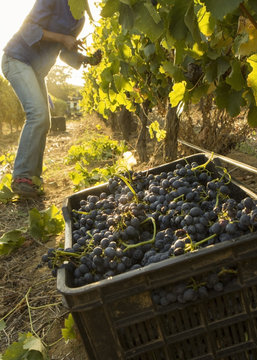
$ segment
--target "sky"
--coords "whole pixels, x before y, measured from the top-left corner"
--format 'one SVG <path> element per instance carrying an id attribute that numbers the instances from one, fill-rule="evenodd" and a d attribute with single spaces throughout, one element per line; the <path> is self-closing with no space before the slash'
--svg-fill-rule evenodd
<path id="1" fill-rule="evenodd" d="M 0 0 L 0 59 L 3 53 L 3 49 L 7 43 L 14 33 L 18 30 L 22 23 L 25 18 L 33 6 L 36 0 Z M 82 69 L 78 71 L 76 70 L 72 71 L 72 78 L 70 82 L 76 85 L 83 85 L 82 74 Z M 89 0 L 90 8 L 94 19 L 97 20 L 99 17 L 99 11 L 94 3 L 98 1 Z M 83 37 L 94 30 L 92 27 L 88 26 L 88 22 L 86 18 L 86 23 L 79 37 Z M 66 65 L 59 60 L 58 59 L 57 64 L 60 65 Z M 0 66 L 0 73 L 2 76 L 1 68 Z"/>

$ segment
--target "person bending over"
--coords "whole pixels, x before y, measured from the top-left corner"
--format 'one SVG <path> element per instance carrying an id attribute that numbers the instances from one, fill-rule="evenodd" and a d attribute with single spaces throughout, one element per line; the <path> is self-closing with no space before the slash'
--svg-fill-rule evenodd
<path id="1" fill-rule="evenodd" d="M 36 197 L 39 193 L 39 188 L 33 181 L 34 177 L 41 179 L 44 153 L 47 133 L 50 127 L 50 116 L 47 91 L 45 79 L 50 70 L 55 63 L 59 53 L 62 60 L 78 70 L 82 64 L 97 65 L 101 60 L 101 54 L 98 50 L 92 57 L 85 56 L 79 52 L 83 46 L 81 41 L 76 39 L 83 28 L 85 20 L 83 15 L 78 21 L 73 17 L 68 4 L 68 0 L 36 0 L 34 5 L 18 32 L 13 36 L 4 49 L 2 60 L 2 70 L 4 75 L 10 83 L 17 95 L 22 105 L 26 115 L 26 120 L 21 133 L 12 176 L 12 192 L 27 198 Z"/>

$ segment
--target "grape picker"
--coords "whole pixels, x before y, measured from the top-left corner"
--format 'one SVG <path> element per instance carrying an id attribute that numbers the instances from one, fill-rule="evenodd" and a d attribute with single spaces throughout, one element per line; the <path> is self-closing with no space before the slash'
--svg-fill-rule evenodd
<path id="1" fill-rule="evenodd" d="M 101 53 L 97 52 L 91 57 L 85 56 L 78 51 L 83 49 L 82 41 L 76 39 L 81 31 L 85 20 L 83 15 L 78 21 L 73 17 L 68 4 L 68 0 L 36 0 L 32 9 L 19 30 L 6 45 L 2 59 L 2 71 L 11 84 L 21 102 L 26 114 L 26 120 L 20 138 L 12 176 L 12 188 L 15 193 L 28 198 L 37 196 L 40 188 L 33 182 L 33 178 L 41 178 L 43 159 L 47 133 L 50 127 L 50 119 L 47 90 L 45 82 L 45 78 L 59 55 L 69 65 L 77 69 L 83 64 L 97 65 L 101 59 Z"/>

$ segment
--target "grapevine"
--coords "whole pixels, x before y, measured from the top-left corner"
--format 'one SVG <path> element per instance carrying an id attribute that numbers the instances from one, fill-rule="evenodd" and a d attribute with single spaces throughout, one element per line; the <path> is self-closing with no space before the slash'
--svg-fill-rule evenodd
<path id="1" fill-rule="evenodd" d="M 222 0 L 214 2 L 209 0 L 160 0 L 155 6 L 148 0 L 116 1 L 113 7 L 113 0 L 102 1 L 102 18 L 95 30 L 93 48 L 100 48 L 103 54 L 102 64 L 97 68 L 91 69 L 85 76 L 85 95 L 82 103 L 87 111 L 96 111 L 107 117 L 122 105 L 130 111 L 136 111 L 136 104 L 142 104 L 146 99 L 150 104 L 150 109 L 161 104 L 164 108 L 167 99 L 173 107 L 198 103 L 206 94 L 211 94 L 217 107 L 228 112 L 232 118 L 237 116 L 242 109 L 248 108 L 248 122 L 251 127 L 256 127 L 257 109 L 256 103 L 257 95 L 256 75 L 257 67 L 256 55 L 257 49 L 257 8 L 254 0 L 227 0 L 225 4 Z"/>

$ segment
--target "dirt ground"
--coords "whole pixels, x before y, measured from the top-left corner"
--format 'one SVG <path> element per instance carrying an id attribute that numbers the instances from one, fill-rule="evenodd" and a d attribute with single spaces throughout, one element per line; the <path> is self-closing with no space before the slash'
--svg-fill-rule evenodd
<path id="1" fill-rule="evenodd" d="M 48 248 L 64 242 L 64 234 L 44 244 L 28 237 L 23 246 L 10 256 L 2 256 L 0 266 L 0 319 L 17 305 L 29 291 L 28 301 L 31 307 L 35 307 L 47 305 L 47 307 L 30 311 L 34 330 L 46 344 L 52 344 L 62 337 L 61 330 L 64 326 L 64 319 L 68 316 L 68 312 L 62 305 L 62 299 L 56 288 L 56 279 L 52 277 L 48 268 L 41 266 L 41 258 Z M 8 231 L 26 226 L 29 210 L 33 208 L 40 210 L 46 209 L 54 204 L 60 210 L 65 198 L 73 193 L 73 185 L 69 177 L 70 166 L 62 163 L 70 147 L 86 134 L 90 136 L 96 129 L 97 124 L 101 125 L 101 132 L 108 132 L 104 125 L 92 116 L 89 120 L 83 121 L 79 120 L 67 121 L 67 127 L 66 132 L 60 132 L 50 133 L 47 140 L 45 155 L 44 187 L 45 195 L 38 200 L 24 200 L 4 205 L 0 203 L 0 236 Z M 18 333 L 31 331 L 28 307 L 25 299 L 18 307 L 6 320 L 6 329 L 0 332 L 0 353 L 4 351 L 9 344 L 17 340 Z M 62 340 L 50 347 L 50 358 L 58 360 L 82 360 L 86 359 L 84 348 L 79 338 L 67 344 Z M 16 151 L 19 133 L 0 137 L 0 154 Z M 52 306 L 48 304 L 57 304 Z"/>
<path id="2" fill-rule="evenodd" d="M 57 360 L 86 360 L 84 348 L 80 339 L 73 340 L 66 344 L 63 339 L 58 342 L 62 335 L 60 330 L 64 325 L 64 320 L 69 313 L 62 304 L 61 296 L 56 289 L 56 280 L 51 275 L 49 270 L 41 265 L 41 256 L 46 252 L 48 248 L 64 242 L 64 234 L 63 234 L 45 244 L 28 237 L 23 246 L 12 255 L 1 257 L 0 268 L 0 319 L 6 314 L 15 309 L 6 319 L 6 328 L 0 332 L 0 353 L 4 351 L 9 344 L 16 340 L 19 332 L 35 331 L 46 344 L 50 345 L 50 359 Z M 50 133 L 48 137 L 45 155 L 45 164 L 44 181 L 45 195 L 39 200 L 24 200 L 0 206 L 0 236 L 7 231 L 19 228 L 26 224 L 29 210 L 35 207 L 40 210 L 48 208 L 53 204 L 60 209 L 65 198 L 73 193 L 72 183 L 69 177 L 69 172 L 72 166 L 64 165 L 63 160 L 68 150 L 79 138 L 88 136 L 97 131 L 110 134 L 105 126 L 97 117 L 93 116 L 82 120 L 73 120 L 67 121 L 67 132 Z M 233 168 L 232 175 L 249 187 L 253 191 L 257 192 L 257 175 Z M 7 152 L 14 152 L 17 146 L 19 133 L 8 135 L 0 136 L 0 155 Z M 233 150 L 228 156 L 244 163 L 257 167 L 257 157 Z M 101 125 L 101 130 L 97 130 L 96 125 Z M 31 308 L 41 306 L 37 309 Z"/>

